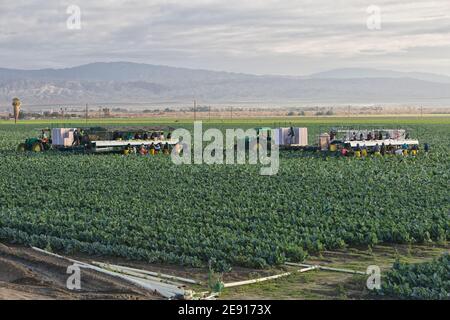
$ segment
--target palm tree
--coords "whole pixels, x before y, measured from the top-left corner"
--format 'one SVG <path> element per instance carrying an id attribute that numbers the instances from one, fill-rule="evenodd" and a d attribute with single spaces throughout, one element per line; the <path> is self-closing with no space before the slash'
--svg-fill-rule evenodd
<path id="1" fill-rule="evenodd" d="M 15 98 L 12 100 L 12 104 L 14 113 L 15 122 L 16 124 L 19 117 L 20 110 L 21 104 L 21 102 L 19 98 Z"/>

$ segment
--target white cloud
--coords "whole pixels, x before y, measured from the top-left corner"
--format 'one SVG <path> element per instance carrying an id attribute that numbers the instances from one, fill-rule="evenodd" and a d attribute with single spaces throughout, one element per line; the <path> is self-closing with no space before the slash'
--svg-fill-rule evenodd
<path id="1" fill-rule="evenodd" d="M 7 1 L 0 2 L 0 66 L 29 68 L 70 66 L 95 61 L 123 60 L 258 73 L 302 74 L 323 69 L 354 66 L 395 68 L 395 60 L 399 68 L 407 70 L 407 60 L 415 61 L 408 69 L 424 71 L 438 71 L 450 74 L 450 65 L 437 66 L 435 61 L 446 61 L 450 48 L 450 0 L 420 0 L 405 1 L 399 0 L 208 0 L 157 0 L 153 1 L 123 0 L 90 1 L 86 0 L 51 0 L 44 3 L 36 0 Z M 66 29 L 66 7 L 74 3 L 82 8 L 82 29 L 78 31 Z M 373 4 L 381 7 L 382 29 L 377 32 L 366 28 L 367 7 Z"/>

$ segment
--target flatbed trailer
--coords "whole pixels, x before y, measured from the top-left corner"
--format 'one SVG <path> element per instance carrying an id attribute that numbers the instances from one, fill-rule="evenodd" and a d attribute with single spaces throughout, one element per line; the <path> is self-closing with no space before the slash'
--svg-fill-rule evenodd
<path id="1" fill-rule="evenodd" d="M 289 144 L 291 145 L 281 145 L 279 146 L 279 150 L 290 151 L 316 151 L 321 149 L 317 146 L 311 145 L 293 144 Z"/>
<path id="2" fill-rule="evenodd" d="M 173 139 L 169 139 L 167 140 L 115 140 L 109 141 L 111 140 L 105 140 L 91 141 L 88 148 L 92 152 L 106 152 L 121 151 L 126 147 L 130 145 L 132 147 L 139 147 L 142 145 L 147 146 L 159 144 L 163 146 L 167 143 L 170 147 L 176 145 L 180 141 Z"/>

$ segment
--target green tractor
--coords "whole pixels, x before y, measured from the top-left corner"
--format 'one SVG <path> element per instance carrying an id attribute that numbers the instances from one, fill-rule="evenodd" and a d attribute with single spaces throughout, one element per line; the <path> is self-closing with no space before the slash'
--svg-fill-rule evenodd
<path id="1" fill-rule="evenodd" d="M 20 143 L 17 149 L 20 152 L 31 151 L 36 152 L 40 152 L 49 150 L 51 147 L 51 140 L 49 137 L 50 130 L 45 128 L 42 132 L 41 137 L 37 138 L 30 138 L 26 139 L 24 143 Z"/>

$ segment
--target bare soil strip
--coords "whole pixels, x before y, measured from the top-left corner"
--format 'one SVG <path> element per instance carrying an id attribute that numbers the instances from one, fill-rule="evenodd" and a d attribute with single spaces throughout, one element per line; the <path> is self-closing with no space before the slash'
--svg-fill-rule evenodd
<path id="1" fill-rule="evenodd" d="M 29 248 L 13 246 L 6 246 L 0 243 L 0 299 L 112 299 L 161 299 L 161 297 L 155 295 L 131 285 L 126 282 L 88 270 L 83 270 L 81 276 L 81 291 L 72 291 L 67 289 L 66 282 L 69 275 L 66 272 L 70 262 L 60 259 L 38 253 Z"/>
<path id="2" fill-rule="evenodd" d="M 36 299 L 40 300 L 49 299 L 100 299 L 135 300 L 163 298 L 119 279 L 90 270 L 82 270 L 81 277 L 82 291 L 67 290 L 66 283 L 68 277 L 67 268 L 71 263 L 66 260 L 43 254 L 25 246 L 5 245 L 0 243 L 0 299 Z M 365 287 L 366 276 L 326 271 L 311 271 L 304 273 L 294 273 L 290 276 L 270 281 L 233 288 L 226 288 L 219 299 L 376 299 Z M 449 244 L 424 246 L 390 245 L 380 245 L 368 250 L 364 248 L 349 248 L 344 250 L 324 251 L 320 256 L 312 256 L 304 263 L 363 271 L 370 265 L 377 265 L 381 267 L 382 272 L 389 269 L 397 258 L 408 263 L 428 261 L 450 250 Z M 94 260 L 106 263 L 115 264 L 202 281 L 202 285 L 194 285 L 190 288 L 197 292 L 208 291 L 208 270 L 180 266 L 151 264 L 111 257 L 95 257 L 83 255 L 76 255 L 69 257 L 89 263 Z M 223 275 L 223 282 L 233 282 L 271 276 L 294 270 L 294 267 L 285 266 L 266 270 L 249 269 L 236 267 L 230 272 Z"/>

